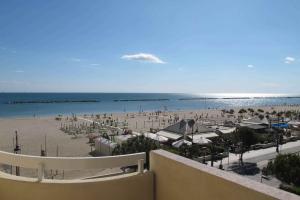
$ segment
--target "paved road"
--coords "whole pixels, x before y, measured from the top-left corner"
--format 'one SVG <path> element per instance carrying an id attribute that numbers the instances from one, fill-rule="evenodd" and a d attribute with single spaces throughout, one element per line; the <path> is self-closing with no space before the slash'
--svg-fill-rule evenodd
<path id="1" fill-rule="evenodd" d="M 271 148 L 264 149 L 254 150 L 244 153 L 243 158 L 244 162 L 245 161 L 256 163 L 261 161 L 268 160 L 275 158 L 277 154 L 276 152 L 276 148 L 275 147 L 271 147 Z M 279 148 L 281 153 L 291 153 L 300 152 L 300 140 L 298 140 L 298 141 L 286 143 L 286 144 L 280 146 L 280 148 Z M 239 154 L 230 153 L 229 155 L 229 159 L 228 157 L 223 159 L 223 165 L 226 165 L 238 162 L 239 158 Z M 217 165 L 221 164 L 220 163 L 220 161 L 218 161 L 214 163 Z"/>
<path id="2" fill-rule="evenodd" d="M 275 158 L 278 154 L 275 150 L 274 146 L 273 148 L 265 150 L 269 153 L 267 153 L 260 155 L 254 156 L 256 157 L 245 158 L 244 161 L 246 163 L 255 163 L 258 165 L 254 166 L 254 168 L 258 168 L 260 169 L 259 173 L 251 175 L 243 175 L 243 176 L 256 181 L 259 182 L 261 182 L 270 186 L 278 188 L 281 182 L 282 181 L 280 181 L 274 177 L 270 177 L 270 179 L 262 179 L 261 169 L 266 166 L 267 166 L 268 161 Z M 281 154 L 292 153 L 300 153 L 300 146 L 295 146 L 288 148 L 286 147 L 281 149 L 280 152 Z M 228 165 L 227 166 L 227 162 L 224 166 L 225 169 L 227 169 Z M 230 162 L 229 166 L 233 165 L 233 161 L 231 162 Z M 233 174 L 234 172 L 230 170 Z"/>
<path id="3" fill-rule="evenodd" d="M 253 163 L 257 163 L 262 161 L 271 160 L 269 159 L 273 159 L 279 154 L 276 152 L 272 152 L 274 153 L 270 153 L 255 157 L 246 159 L 244 159 L 244 161 Z M 281 154 L 294 153 L 298 153 L 296 152 L 300 153 L 300 146 L 295 146 L 297 147 L 293 147 L 281 150 L 280 151 Z"/>

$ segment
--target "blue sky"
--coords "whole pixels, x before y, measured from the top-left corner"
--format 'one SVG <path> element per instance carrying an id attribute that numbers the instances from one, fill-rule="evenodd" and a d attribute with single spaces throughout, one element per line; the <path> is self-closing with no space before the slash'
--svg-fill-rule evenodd
<path id="1" fill-rule="evenodd" d="M 177 92 L 202 93 L 300 93 L 299 83 L 300 61 L 300 0 L 254 0 L 244 1 L 233 0 L 223 1 L 209 0 L 205 1 L 197 0 L 178 1 L 138 0 L 124 1 L 110 0 L 63 0 L 40 1 L 2 0 L 0 6 L 0 92 Z"/>

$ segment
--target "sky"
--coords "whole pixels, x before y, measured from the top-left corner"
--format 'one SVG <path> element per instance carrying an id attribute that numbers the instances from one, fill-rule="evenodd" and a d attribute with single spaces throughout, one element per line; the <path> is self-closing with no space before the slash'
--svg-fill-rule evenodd
<path id="1" fill-rule="evenodd" d="M 152 92 L 205 93 L 300 93 L 299 83 L 300 65 L 300 0 L 191 0 L 133 0 L 129 1 L 117 0 L 53 0 L 49 1 L 31 0 L 0 0 L 0 92 Z"/>

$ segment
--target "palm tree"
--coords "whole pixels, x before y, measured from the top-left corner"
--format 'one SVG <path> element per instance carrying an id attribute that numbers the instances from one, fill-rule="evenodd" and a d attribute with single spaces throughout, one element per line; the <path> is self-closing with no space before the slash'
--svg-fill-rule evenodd
<path id="1" fill-rule="evenodd" d="M 228 138 L 224 136 L 226 135 L 221 135 L 220 139 L 221 141 L 221 147 L 225 150 L 227 150 L 228 156 L 228 166 L 229 164 L 229 149 L 231 144 L 231 140 Z M 222 169 L 223 169 L 223 165 L 222 162 L 223 158 L 222 156 L 221 161 L 219 168 Z"/>
<path id="2" fill-rule="evenodd" d="M 194 129 L 193 131 L 195 123 L 194 119 L 190 119 L 192 120 L 188 120 L 187 125 L 188 123 L 189 128 L 193 129 L 192 130 L 192 142 L 193 144 L 193 139 Z"/>
<path id="3" fill-rule="evenodd" d="M 211 156 L 211 165 L 213 168 L 214 156 L 216 153 L 215 144 L 212 142 L 209 146 L 209 148 Z"/>
<path id="4" fill-rule="evenodd" d="M 276 152 L 279 153 L 279 145 L 282 144 L 282 139 L 283 135 L 282 137 L 283 131 L 283 130 L 279 128 L 277 128 L 275 129 L 275 133 L 276 147 Z"/>

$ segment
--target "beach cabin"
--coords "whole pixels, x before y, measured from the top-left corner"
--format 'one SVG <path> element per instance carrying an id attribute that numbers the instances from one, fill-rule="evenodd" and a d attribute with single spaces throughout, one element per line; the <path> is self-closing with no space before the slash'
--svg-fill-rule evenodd
<path id="1" fill-rule="evenodd" d="M 111 156 L 115 147 L 117 146 L 117 143 L 112 142 L 112 141 L 102 137 L 99 137 L 95 139 L 95 150 L 96 154 L 103 156 Z"/>

